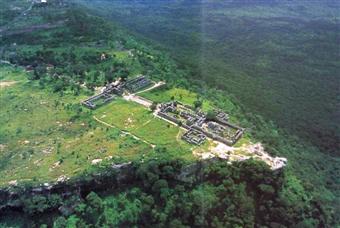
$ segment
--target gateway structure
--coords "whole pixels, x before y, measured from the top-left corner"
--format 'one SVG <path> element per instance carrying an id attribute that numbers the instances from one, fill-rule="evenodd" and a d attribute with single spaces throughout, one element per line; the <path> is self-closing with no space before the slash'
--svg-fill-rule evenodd
<path id="1" fill-rule="evenodd" d="M 126 82 L 119 80 L 114 83 L 108 84 L 103 91 L 103 92 L 97 95 L 90 97 L 81 103 L 86 107 L 91 109 L 95 109 L 109 102 L 114 99 L 118 96 L 122 96 L 124 92 L 129 92 L 133 93 L 136 92 L 153 84 L 153 82 L 146 77 L 147 76 L 142 76 L 142 75 L 127 81 Z"/>

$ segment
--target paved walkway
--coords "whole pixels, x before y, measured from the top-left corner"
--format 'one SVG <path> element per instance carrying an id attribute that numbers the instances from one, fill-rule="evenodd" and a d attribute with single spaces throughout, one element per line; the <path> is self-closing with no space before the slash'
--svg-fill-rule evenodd
<path id="1" fill-rule="evenodd" d="M 152 105 L 152 101 L 146 99 L 139 96 L 133 95 L 135 94 L 130 94 L 128 95 L 124 95 L 123 98 L 128 101 L 133 101 L 144 106 L 148 108 Z"/>

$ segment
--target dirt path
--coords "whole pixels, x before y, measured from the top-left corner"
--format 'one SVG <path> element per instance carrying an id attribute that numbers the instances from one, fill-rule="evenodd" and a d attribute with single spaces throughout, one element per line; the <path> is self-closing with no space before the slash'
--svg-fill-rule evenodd
<path id="1" fill-rule="evenodd" d="M 152 90 L 156 88 L 165 84 L 165 82 L 161 81 L 159 82 L 158 82 L 151 87 L 144 90 L 140 91 L 134 94 L 138 94 Z"/>
<path id="2" fill-rule="evenodd" d="M 117 128 L 121 130 L 124 134 L 132 136 L 133 138 L 139 141 L 141 141 L 147 144 L 153 148 L 155 148 L 155 145 L 135 135 L 128 131 L 122 130 L 119 128 L 115 126 L 105 122 L 99 119 L 95 116 L 92 117 L 98 122 L 105 125 L 106 126 L 110 127 L 111 128 Z"/>
<path id="3" fill-rule="evenodd" d="M 17 81 L 0 81 L 0 89 L 4 89 L 3 88 L 11 86 L 17 83 Z"/>
<path id="4" fill-rule="evenodd" d="M 13 66 L 15 66 L 15 64 L 13 64 L 6 60 L 0 60 L 0 64 L 5 64 Z"/>
<path id="5" fill-rule="evenodd" d="M 181 137 L 180 137 L 182 132 L 181 131 L 179 128 L 177 135 L 176 134 L 176 139 L 179 143 L 181 141 Z"/>
<path id="6" fill-rule="evenodd" d="M 152 121 L 150 120 L 146 121 L 145 123 L 143 123 L 142 127 L 143 127 L 150 123 Z"/>

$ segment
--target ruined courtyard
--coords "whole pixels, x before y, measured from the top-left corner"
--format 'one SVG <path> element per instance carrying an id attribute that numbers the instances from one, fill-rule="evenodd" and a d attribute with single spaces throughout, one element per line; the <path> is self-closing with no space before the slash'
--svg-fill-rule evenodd
<path id="1" fill-rule="evenodd" d="M 215 108 L 208 112 L 179 101 L 171 98 L 171 101 L 157 103 L 144 97 L 144 92 L 148 91 L 152 91 L 165 84 L 164 82 L 154 82 L 145 76 L 141 75 L 127 81 L 123 81 L 119 79 L 103 88 L 101 93 L 87 99 L 81 103 L 92 110 L 94 110 L 112 101 L 116 102 L 120 100 L 127 102 L 137 103 L 152 112 L 153 116 L 162 121 L 170 123 L 180 129 L 177 135 L 177 140 L 183 141 L 185 144 L 195 146 L 191 149 L 194 155 L 203 158 L 218 157 L 232 161 L 239 161 L 251 158 L 256 158 L 264 161 L 274 169 L 278 169 L 286 165 L 286 160 L 283 158 L 273 158 L 264 151 L 261 146 L 254 147 L 252 142 L 235 146 L 242 138 L 246 130 L 230 122 L 229 114 Z M 129 110 L 125 110 L 126 114 L 122 113 L 121 108 L 113 109 L 111 113 L 106 112 L 100 117 L 94 116 L 95 120 L 107 126 L 116 127 L 108 123 L 107 115 L 115 115 L 119 114 L 120 118 L 125 120 L 123 125 L 118 125 L 118 128 L 125 129 L 124 132 L 141 141 L 150 145 L 155 148 L 157 140 L 161 143 L 161 137 L 152 133 L 146 126 L 150 125 L 150 121 L 156 121 L 150 119 L 143 123 L 140 122 L 138 115 L 133 109 Z M 151 141 L 144 138 L 140 138 L 140 131 L 148 131 Z M 128 130 L 135 129 L 135 124 L 140 125 L 135 133 Z M 162 131 L 166 132 L 165 128 L 154 129 L 158 132 Z M 115 107 L 116 103 L 109 106 Z M 102 103 L 97 101 L 102 99 Z"/>
<path id="2" fill-rule="evenodd" d="M 188 143 L 196 145 L 201 145 L 209 138 L 226 144 L 232 146 L 241 138 L 244 132 L 244 129 L 229 122 L 229 115 L 219 110 L 214 110 L 214 118 L 209 118 L 207 114 L 189 105 L 185 105 L 178 101 L 172 101 L 170 102 L 158 104 L 154 111 L 154 114 L 176 124 L 181 127 L 186 129 L 187 131 L 181 138 Z M 149 108 L 153 102 L 136 95 L 137 92 L 147 88 L 153 89 L 152 85 L 158 85 L 145 76 L 142 75 L 124 82 L 120 78 L 115 82 L 107 85 L 100 94 L 91 97 L 82 102 L 83 105 L 91 109 L 94 109 L 103 105 L 115 99 L 116 97 L 121 96 L 127 100 L 132 100 Z"/>
<path id="3" fill-rule="evenodd" d="M 244 132 L 244 129 L 238 126 L 232 124 L 228 122 L 228 115 L 222 111 L 216 110 L 213 111 L 214 116 L 211 118 L 205 113 L 198 109 L 196 110 L 192 107 L 188 105 L 185 105 L 180 102 L 176 101 L 160 104 L 158 109 L 156 110 L 156 114 L 170 121 L 171 121 L 188 130 L 188 134 L 183 135 L 182 139 L 192 144 L 199 145 L 201 144 L 208 138 L 224 143 L 230 146 L 234 145 L 242 136 Z"/>

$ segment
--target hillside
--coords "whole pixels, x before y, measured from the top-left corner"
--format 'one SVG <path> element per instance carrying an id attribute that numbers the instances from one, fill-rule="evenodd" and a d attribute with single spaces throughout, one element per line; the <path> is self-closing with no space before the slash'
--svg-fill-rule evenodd
<path id="1" fill-rule="evenodd" d="M 5 15 L 1 18 L 0 67 L 0 177 L 0 227 L 149 227 L 189 227 L 193 226 L 208 227 L 290 227 L 294 226 L 311 227 L 332 227 L 338 225 L 339 177 L 339 160 L 319 152 L 317 148 L 309 144 L 304 144 L 260 116 L 244 110 L 243 105 L 230 94 L 191 78 L 192 65 L 184 61 L 179 64 L 168 53 L 153 42 L 146 41 L 133 33 L 118 20 L 113 22 L 78 3 L 60 0 L 50 0 L 46 2 L 17 0 L 3 3 Z M 195 145 L 183 139 L 188 130 L 186 126 L 193 119 L 202 117 L 204 128 L 222 126 L 221 135 L 229 139 L 236 133 L 230 126 L 241 126 L 243 136 L 231 144 L 225 144 L 210 136 L 204 136 L 205 140 Z M 143 77 L 150 83 L 135 90 L 128 90 L 132 82 Z M 180 122 L 171 121 L 158 115 L 168 104 L 170 108 L 169 114 Z M 288 158 L 288 163 L 278 169 L 275 165 L 276 156 Z M 107 92 L 122 85 L 124 90 L 122 94 Z M 228 119 L 227 125 L 222 125 L 217 112 Z M 98 96 L 102 99 L 93 99 L 94 109 L 85 102 Z"/>
<path id="2" fill-rule="evenodd" d="M 318 146 L 321 151 L 338 156 L 338 152 L 340 134 L 339 127 L 338 103 L 339 67 L 339 46 L 337 40 L 339 36 L 339 26 L 338 22 L 340 6 L 338 1 L 198 1 L 185 0 L 187 1 L 79 1 L 97 10 L 108 17 L 123 24 L 137 34 L 155 42 L 171 53 L 183 67 L 190 66 L 191 79 L 221 90 L 226 94 L 233 94 L 247 112 L 255 113 L 275 122 L 278 126 L 308 142 Z"/>

